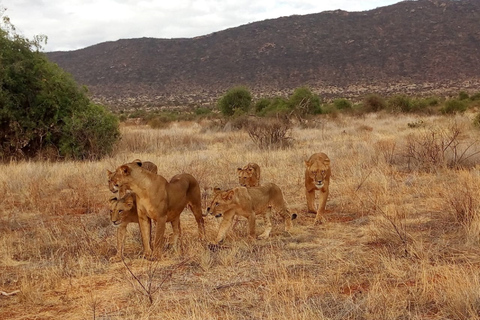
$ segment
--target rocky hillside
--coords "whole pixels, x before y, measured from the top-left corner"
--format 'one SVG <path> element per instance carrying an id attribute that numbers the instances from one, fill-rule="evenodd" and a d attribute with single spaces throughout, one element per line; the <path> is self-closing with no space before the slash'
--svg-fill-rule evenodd
<path id="1" fill-rule="evenodd" d="M 49 58 L 74 75 L 78 82 L 87 86 L 96 99 L 113 107 L 179 105 L 207 103 L 214 101 L 228 88 L 237 85 L 246 85 L 258 96 L 290 94 L 294 88 L 306 85 L 325 97 L 353 97 L 372 92 L 387 94 L 399 92 L 414 93 L 434 93 L 465 89 L 479 90 L 480 83 L 480 0 L 419 0 L 400 2 L 394 5 L 363 12 L 332 11 L 306 15 L 299 15 L 257 22 L 195 38 L 183 39 L 164 39 L 144 38 L 102 43 L 76 51 L 47 53 Z"/>

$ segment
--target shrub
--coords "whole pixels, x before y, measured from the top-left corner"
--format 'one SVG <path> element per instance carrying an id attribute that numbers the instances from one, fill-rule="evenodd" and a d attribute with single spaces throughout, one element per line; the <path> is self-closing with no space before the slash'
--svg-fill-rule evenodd
<path id="1" fill-rule="evenodd" d="M 394 96 L 388 100 L 388 107 L 393 111 L 409 112 L 412 111 L 412 107 L 413 105 L 411 99 L 405 95 L 397 95 L 395 96 Z"/>
<path id="2" fill-rule="evenodd" d="M 254 108 L 256 113 L 260 113 L 265 109 L 269 107 L 271 103 L 271 100 L 266 98 L 262 98 L 255 103 L 255 107 Z"/>
<path id="3" fill-rule="evenodd" d="M 49 62 L 44 54 L 38 51 L 39 47 L 38 38 L 34 41 L 30 41 L 16 34 L 11 34 L 13 27 L 5 31 L 0 27 L 0 158 L 32 158 L 43 153 L 43 149 L 59 149 L 62 157 L 77 158 L 89 157 L 94 154 L 101 156 L 110 152 L 118 137 L 118 122 L 115 117 L 100 106 L 92 105 L 87 96 L 86 88 L 79 87 L 75 82 L 70 74 L 66 73 L 55 64 Z M 33 52 L 32 48 L 38 49 Z"/>
<path id="4" fill-rule="evenodd" d="M 109 112 L 107 112 L 103 106 L 93 104 L 89 104 L 85 109 L 74 112 L 71 117 L 67 118 L 65 124 L 62 129 L 63 133 L 60 142 L 60 155 L 67 158 L 82 159 L 98 159 L 111 153 L 114 145 L 120 136 L 118 118 Z"/>
<path id="5" fill-rule="evenodd" d="M 449 114 L 462 113 L 466 110 L 468 106 L 466 102 L 463 100 L 452 99 L 447 101 L 446 100 L 444 107 L 440 111 L 444 114 Z"/>
<path id="6" fill-rule="evenodd" d="M 469 99 L 469 94 L 465 91 L 460 91 L 458 95 L 459 100 L 465 100 Z"/>
<path id="7" fill-rule="evenodd" d="M 287 114 L 291 112 L 290 105 L 289 107 L 288 101 L 281 97 L 274 97 L 270 102 L 270 104 L 259 112 L 259 115 L 266 116 L 271 116 L 275 115 L 275 116 Z"/>
<path id="8" fill-rule="evenodd" d="M 250 92 L 247 88 L 243 87 L 236 87 L 228 90 L 218 101 L 218 107 L 222 114 L 226 116 L 233 116 L 236 112 L 241 111 L 243 114 L 249 111 L 252 101 L 252 97 Z"/>
<path id="9" fill-rule="evenodd" d="M 290 97 L 288 101 L 289 106 L 291 110 L 299 116 L 303 116 L 309 114 L 320 114 L 322 111 L 320 105 L 321 104 L 320 99 L 317 95 L 313 94 L 309 88 L 301 87 L 296 89 Z"/>
<path id="10" fill-rule="evenodd" d="M 353 105 L 352 102 L 346 99 L 340 98 L 342 99 L 335 99 L 333 102 L 334 107 L 339 110 L 348 110 L 352 109 Z"/>
<path id="11" fill-rule="evenodd" d="M 277 117 L 279 118 L 259 119 L 251 119 L 245 124 L 245 128 L 250 137 L 257 146 L 261 149 L 270 149 L 285 148 L 291 146 L 291 138 L 289 135 L 291 128 L 291 122 L 286 118 Z"/>
<path id="12" fill-rule="evenodd" d="M 372 94 L 367 96 L 366 96 L 363 101 L 363 108 L 364 112 L 377 112 L 382 110 L 386 108 L 386 103 L 384 98 L 377 94 Z"/>

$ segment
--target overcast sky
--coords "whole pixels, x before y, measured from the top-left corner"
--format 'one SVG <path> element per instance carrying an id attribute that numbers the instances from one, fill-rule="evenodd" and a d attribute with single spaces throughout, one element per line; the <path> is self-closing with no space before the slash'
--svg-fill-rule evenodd
<path id="1" fill-rule="evenodd" d="M 44 51 L 74 50 L 90 46 L 101 42 L 132 38 L 150 37 L 159 38 L 188 38 L 203 35 L 253 22 L 295 14 L 299 15 L 339 9 L 350 11 L 364 11 L 400 2 L 402 0 L 137 0 L 0 0 L 0 8 L 6 9 L 2 16 L 8 16 L 19 33 L 30 39 L 35 35 L 43 34 L 48 36 L 48 43 L 44 47 Z"/>

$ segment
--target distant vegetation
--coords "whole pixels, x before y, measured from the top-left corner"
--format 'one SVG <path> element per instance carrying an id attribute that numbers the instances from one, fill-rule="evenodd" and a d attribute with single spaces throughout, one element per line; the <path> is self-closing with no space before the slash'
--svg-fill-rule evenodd
<path id="1" fill-rule="evenodd" d="M 43 35 L 31 41 L 15 33 L 15 29 L 10 23 L 8 18 L 4 16 L 0 31 L 0 160 L 37 158 L 42 159 L 97 159 L 111 152 L 115 143 L 119 137 L 118 119 L 103 107 L 92 103 L 88 98 L 86 88 L 79 87 L 70 75 L 48 60 L 44 54 L 40 52 L 42 42 L 47 40 Z"/>

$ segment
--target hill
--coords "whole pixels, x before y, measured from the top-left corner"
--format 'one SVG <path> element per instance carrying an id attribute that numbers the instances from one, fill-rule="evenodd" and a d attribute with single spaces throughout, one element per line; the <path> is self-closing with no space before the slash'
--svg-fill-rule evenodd
<path id="1" fill-rule="evenodd" d="M 177 105 L 208 103 L 214 100 L 227 89 L 236 85 L 246 85 L 257 95 L 289 94 L 294 88 L 306 85 L 325 97 L 353 97 L 372 92 L 387 94 L 399 92 L 412 93 L 443 93 L 449 90 L 471 89 L 479 90 L 480 84 L 480 0 L 419 0 L 400 2 L 394 5 L 363 12 L 330 11 L 315 14 L 291 16 L 257 22 L 190 39 L 156 39 L 152 38 L 126 39 L 102 43 L 75 51 L 47 53 L 48 58 L 73 74 L 78 82 L 87 86 L 96 99 L 112 106 L 153 105 Z"/>

